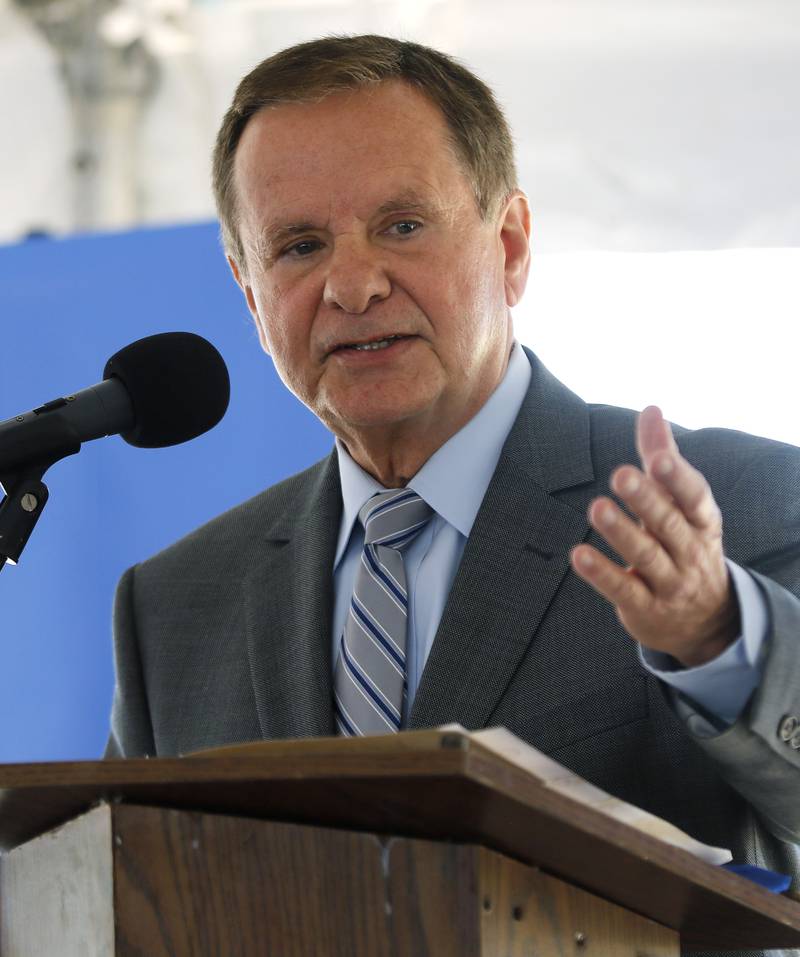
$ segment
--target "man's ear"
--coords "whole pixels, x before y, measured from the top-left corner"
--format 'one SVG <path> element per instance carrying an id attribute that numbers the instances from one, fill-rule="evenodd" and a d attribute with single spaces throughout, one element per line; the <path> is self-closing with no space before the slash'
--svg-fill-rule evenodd
<path id="1" fill-rule="evenodd" d="M 235 280 L 245 297 L 249 311 L 256 326 L 261 346 L 265 353 L 270 354 L 263 326 L 260 319 L 252 288 L 246 281 L 238 264 L 231 256 L 227 256 L 227 260 Z"/>
<path id="2" fill-rule="evenodd" d="M 500 220 L 500 237 L 505 253 L 504 273 L 506 302 L 509 307 L 513 307 L 520 301 L 526 287 L 530 264 L 530 250 L 529 243 L 531 228 L 531 213 L 526 195 L 520 191 L 516 191 L 507 201 Z"/>

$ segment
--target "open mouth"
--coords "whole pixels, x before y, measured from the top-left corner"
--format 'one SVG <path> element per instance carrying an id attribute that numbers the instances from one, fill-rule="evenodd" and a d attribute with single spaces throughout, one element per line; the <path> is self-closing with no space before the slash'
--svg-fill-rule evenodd
<path id="1" fill-rule="evenodd" d="M 392 344 L 402 339 L 408 338 L 407 336 L 399 335 L 392 335 L 387 337 L 375 340 L 370 342 L 358 344 L 346 344 L 336 347 L 335 352 L 346 350 L 351 351 L 374 351 L 388 348 Z"/>

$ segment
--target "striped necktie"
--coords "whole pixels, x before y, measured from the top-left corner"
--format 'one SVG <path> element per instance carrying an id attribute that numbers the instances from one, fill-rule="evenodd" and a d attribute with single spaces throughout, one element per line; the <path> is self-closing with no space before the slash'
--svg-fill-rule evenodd
<path id="1" fill-rule="evenodd" d="M 340 643 L 334 678 L 335 713 L 339 734 L 349 736 L 392 733 L 400 729 L 406 682 L 406 652 L 408 597 L 402 551 L 419 533 L 433 514 L 432 509 L 411 489 L 395 489 L 376 494 L 361 509 L 358 516 L 365 530 L 364 548 L 356 574 L 353 594 Z"/>

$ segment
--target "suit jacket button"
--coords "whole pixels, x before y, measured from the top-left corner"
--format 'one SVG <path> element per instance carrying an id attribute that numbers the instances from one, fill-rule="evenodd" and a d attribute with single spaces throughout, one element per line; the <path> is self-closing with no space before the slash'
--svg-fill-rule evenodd
<path id="1" fill-rule="evenodd" d="M 781 721 L 778 730 L 779 737 L 785 742 L 789 742 L 800 724 L 800 721 L 794 716 L 785 716 Z"/>
<path id="2" fill-rule="evenodd" d="M 792 748 L 796 750 L 800 750 L 800 730 L 794 733 L 790 738 L 789 743 Z"/>

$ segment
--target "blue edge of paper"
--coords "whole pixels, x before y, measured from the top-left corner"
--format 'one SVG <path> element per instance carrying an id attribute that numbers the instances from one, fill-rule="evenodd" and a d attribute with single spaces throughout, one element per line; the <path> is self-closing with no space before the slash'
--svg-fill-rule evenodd
<path id="1" fill-rule="evenodd" d="M 730 863 L 722 865 L 723 868 L 756 883 L 774 893 L 782 893 L 789 889 L 792 880 L 790 876 L 785 875 L 750 865 L 739 865 Z"/>

